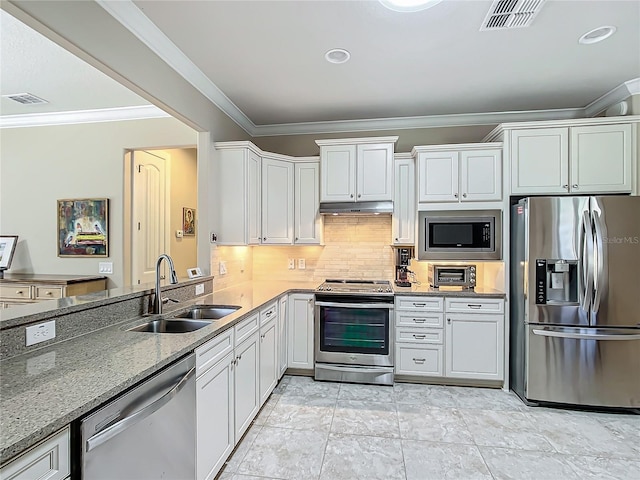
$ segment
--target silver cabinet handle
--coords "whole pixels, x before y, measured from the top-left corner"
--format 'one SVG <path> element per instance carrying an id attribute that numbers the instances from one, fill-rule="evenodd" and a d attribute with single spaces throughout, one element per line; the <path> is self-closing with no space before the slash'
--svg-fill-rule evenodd
<path id="1" fill-rule="evenodd" d="M 413 318 L 412 320 L 416 323 L 425 323 L 426 319 Z"/>
<path id="2" fill-rule="evenodd" d="M 466 305 L 470 308 L 477 309 L 482 307 L 482 305 L 480 304 L 468 304 Z"/>
<path id="3" fill-rule="evenodd" d="M 454 193 L 454 197 L 457 198 L 458 198 L 458 193 Z"/>
<path id="4" fill-rule="evenodd" d="M 421 364 L 425 362 L 427 360 L 424 358 L 413 358 L 413 361 L 416 363 Z"/>
<path id="5" fill-rule="evenodd" d="M 427 305 L 424 303 L 413 303 L 413 306 L 416 307 L 424 307 Z"/>
<path id="6" fill-rule="evenodd" d="M 149 416 L 161 408 L 174 398 L 184 387 L 190 378 L 194 375 L 195 367 L 192 367 L 172 388 L 156 401 L 137 411 L 131 415 L 126 417 L 89 438 L 86 442 L 86 451 L 88 452 L 102 444 L 128 428 L 136 424 Z"/>
<path id="7" fill-rule="evenodd" d="M 271 310 L 267 312 L 266 311 L 265 316 L 267 316 L 267 317 L 273 314 L 273 310 Z"/>
<path id="8" fill-rule="evenodd" d="M 467 194 L 465 193 L 463 193 L 463 197 L 466 198 L 467 196 Z"/>
<path id="9" fill-rule="evenodd" d="M 566 189 L 567 191 L 569 187 L 569 186 L 568 184 L 564 184 L 563 186 L 562 184 L 562 188 Z"/>
<path id="10" fill-rule="evenodd" d="M 574 189 L 578 189 L 579 187 L 579 185 L 577 184 L 573 184 L 572 187 Z"/>
<path id="11" fill-rule="evenodd" d="M 413 334 L 413 337 L 417 339 L 425 339 L 426 337 L 426 335 L 424 334 Z"/>

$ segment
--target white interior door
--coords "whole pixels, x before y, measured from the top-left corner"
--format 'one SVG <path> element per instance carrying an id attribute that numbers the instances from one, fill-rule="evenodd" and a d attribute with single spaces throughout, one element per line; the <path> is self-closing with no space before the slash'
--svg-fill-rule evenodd
<path id="1" fill-rule="evenodd" d="M 168 221 L 167 217 L 168 213 L 167 202 L 169 197 L 167 175 L 169 158 L 160 152 L 134 151 L 132 155 L 132 197 L 131 255 L 132 281 L 133 285 L 155 281 L 155 263 L 159 255 L 167 252 L 168 243 L 166 239 Z"/>

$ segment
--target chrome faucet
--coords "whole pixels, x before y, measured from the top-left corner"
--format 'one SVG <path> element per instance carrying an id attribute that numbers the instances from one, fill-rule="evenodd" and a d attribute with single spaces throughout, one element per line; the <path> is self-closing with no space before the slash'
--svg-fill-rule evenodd
<path id="1" fill-rule="evenodd" d="M 156 262 L 155 295 L 153 305 L 153 314 L 162 314 L 162 307 L 163 303 L 167 303 L 170 299 L 166 299 L 161 297 L 160 272 L 160 266 L 163 259 L 167 261 L 169 265 L 170 275 L 170 284 L 177 284 L 178 282 L 177 276 L 174 267 L 173 260 L 169 255 L 165 254 L 161 254 L 158 258 Z"/>

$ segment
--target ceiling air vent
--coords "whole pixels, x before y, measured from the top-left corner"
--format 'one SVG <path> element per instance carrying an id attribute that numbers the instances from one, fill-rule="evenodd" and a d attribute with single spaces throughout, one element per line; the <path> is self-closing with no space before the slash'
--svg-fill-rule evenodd
<path id="1" fill-rule="evenodd" d="M 49 103 L 47 101 L 32 94 L 28 93 L 20 93 L 16 94 L 3 95 L 3 97 L 8 98 L 17 102 L 24 105 L 29 105 Z"/>
<path id="2" fill-rule="evenodd" d="M 490 30 L 529 27 L 546 0 L 495 0 L 483 22 L 480 31 Z"/>

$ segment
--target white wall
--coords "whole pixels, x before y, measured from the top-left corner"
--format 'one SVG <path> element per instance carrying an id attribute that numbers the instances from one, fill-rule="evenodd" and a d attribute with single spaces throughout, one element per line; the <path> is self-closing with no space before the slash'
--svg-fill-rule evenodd
<path id="1" fill-rule="evenodd" d="M 97 275 L 99 261 L 113 261 L 114 274 L 110 276 L 109 288 L 118 287 L 124 285 L 124 235 L 123 231 L 124 157 L 125 149 L 192 147 L 197 144 L 197 133 L 173 117 L 157 119 L 58 126 L 6 129 L 0 130 L 0 233 L 19 235 L 19 242 L 10 272 L 20 273 Z M 72 198 L 106 198 L 110 198 L 109 238 L 109 258 L 58 258 L 57 253 L 57 200 Z"/>

